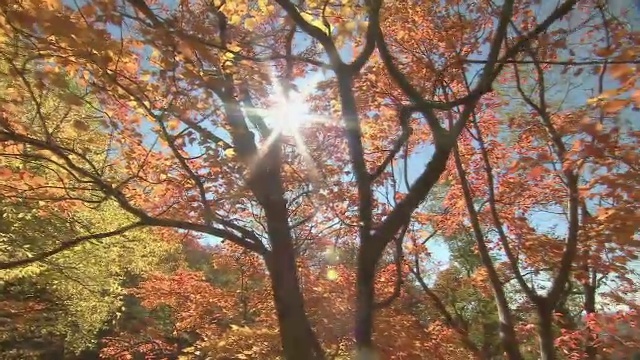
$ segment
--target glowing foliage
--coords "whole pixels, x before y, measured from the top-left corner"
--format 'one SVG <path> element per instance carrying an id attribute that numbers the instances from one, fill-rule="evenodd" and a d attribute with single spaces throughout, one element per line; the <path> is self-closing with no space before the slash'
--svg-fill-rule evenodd
<path id="1" fill-rule="evenodd" d="M 557 354 L 595 359 L 597 353 L 615 351 L 603 333 L 609 315 L 599 309 L 604 295 L 615 306 L 638 307 L 621 295 L 638 289 L 631 265 L 637 258 L 640 217 L 640 132 L 630 113 L 640 107 L 637 64 L 640 36 L 611 14 L 602 1 L 565 1 L 553 6 L 537 1 L 380 1 L 250 0 L 118 1 L 0 0 L 0 254 L 1 282 L 21 296 L 2 300 L 11 313 L 30 312 L 16 322 L 22 332 L 40 314 L 63 314 L 50 331 L 66 337 L 65 348 L 75 351 L 90 347 L 108 319 L 115 320 L 102 341 L 101 357 L 287 359 L 361 358 L 420 359 L 433 355 L 444 359 L 505 357 L 555 359 Z M 433 270 L 431 243 L 437 240 L 452 252 L 448 267 Z M 194 246 L 194 241 L 223 242 L 205 250 Z M 46 292 L 29 301 L 20 291 L 42 290 Z M 601 282 L 615 279 L 619 283 L 605 294 Z M 635 312 L 619 313 L 633 327 Z M 91 299 L 89 281 L 101 296 Z M 65 304 L 61 309 L 48 307 L 59 300 Z"/>

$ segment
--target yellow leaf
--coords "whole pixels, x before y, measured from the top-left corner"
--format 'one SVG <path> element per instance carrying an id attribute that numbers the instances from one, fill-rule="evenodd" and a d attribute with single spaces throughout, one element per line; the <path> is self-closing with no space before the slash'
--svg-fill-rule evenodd
<path id="1" fill-rule="evenodd" d="M 353 17 L 354 13 L 353 8 L 354 7 L 343 5 L 340 11 L 340 14 L 345 18 L 349 18 Z"/>
<path id="2" fill-rule="evenodd" d="M 348 37 L 352 35 L 356 29 L 358 24 L 354 21 L 350 21 L 339 24 L 337 27 L 339 40 L 335 41 L 338 42 L 342 41 L 341 37 Z"/>
<path id="3" fill-rule="evenodd" d="M 317 19 L 312 15 L 308 13 L 300 13 L 301 16 L 305 21 L 321 30 L 327 34 L 328 30 L 324 24 L 320 19 Z"/>
<path id="4" fill-rule="evenodd" d="M 175 130 L 179 128 L 180 122 L 178 119 L 172 119 L 167 122 L 167 128 L 170 130 Z"/>
<path id="5" fill-rule="evenodd" d="M 601 105 L 607 101 L 608 101 L 607 95 L 603 93 L 596 97 L 590 98 L 586 101 L 587 105 L 593 106 L 597 106 Z"/>
<path id="6" fill-rule="evenodd" d="M 241 47 L 236 43 L 230 43 L 227 47 L 227 48 L 229 51 L 237 53 L 237 52 L 241 51 Z"/>
<path id="7" fill-rule="evenodd" d="M 327 271 L 327 275 L 326 275 L 328 280 L 333 281 L 337 280 L 339 276 L 338 272 L 334 269 L 330 269 Z"/>
<path id="8" fill-rule="evenodd" d="M 234 157 L 236 154 L 234 149 L 233 148 L 229 148 L 224 151 L 225 156 L 229 157 L 230 158 Z M 233 324 L 232 327 L 233 329 Z"/>
<path id="9" fill-rule="evenodd" d="M 228 23 L 231 25 L 236 25 L 240 24 L 241 20 L 242 20 L 240 16 L 236 14 L 229 16 L 229 18 Z"/>
<path id="10" fill-rule="evenodd" d="M 61 6 L 60 0 L 45 0 L 44 3 L 48 8 L 52 10 L 56 10 L 60 8 Z"/>
<path id="11" fill-rule="evenodd" d="M 258 0 L 258 6 L 261 12 L 266 13 L 267 11 L 268 0 Z"/>
<path id="12" fill-rule="evenodd" d="M 249 18 L 245 20 L 244 25 L 247 30 L 253 30 L 257 25 L 257 21 L 254 19 L 256 18 Z"/>

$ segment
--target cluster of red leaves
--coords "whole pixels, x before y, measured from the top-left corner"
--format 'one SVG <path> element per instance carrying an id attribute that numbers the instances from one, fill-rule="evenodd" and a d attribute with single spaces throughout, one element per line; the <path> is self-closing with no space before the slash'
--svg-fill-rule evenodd
<path id="1" fill-rule="evenodd" d="M 221 274 L 242 274 L 242 279 L 236 277 L 229 283 L 218 285 L 206 280 L 203 273 L 181 269 L 170 275 L 156 274 L 149 277 L 130 293 L 142 300 L 142 306 L 153 309 L 163 306 L 170 308 L 175 334 L 188 332 L 198 334 L 199 339 L 194 348 L 201 353 L 206 352 L 215 357 L 234 356 L 275 356 L 280 348 L 270 289 L 268 285 L 263 264 L 253 255 L 243 251 L 232 245 L 224 245 L 212 254 L 212 267 Z M 328 352 L 339 351 L 345 354 L 354 349 L 351 333 L 355 277 L 353 270 L 344 265 L 331 265 L 311 266 L 301 259 L 299 270 L 309 316 L 321 342 Z M 393 305 L 377 312 L 378 336 L 376 340 L 384 357 L 390 359 L 421 359 L 425 346 L 441 343 L 446 332 L 433 332 L 423 326 L 415 315 L 406 311 L 410 298 L 403 292 Z M 103 356 L 110 358 L 117 355 L 123 359 L 137 352 L 146 353 L 150 358 L 159 359 L 160 348 L 167 351 L 176 349 L 166 337 L 172 334 L 160 333 L 153 323 L 149 323 L 137 334 L 126 334 L 106 339 Z M 380 298 L 391 296 L 394 288 L 396 272 L 394 263 L 380 270 L 376 287 Z M 458 350 L 452 345 L 441 348 L 442 353 Z M 255 316 L 249 319 L 243 312 L 247 310 Z M 240 280 L 253 288 L 242 288 Z M 404 266 L 402 276 L 407 276 L 408 269 Z"/>

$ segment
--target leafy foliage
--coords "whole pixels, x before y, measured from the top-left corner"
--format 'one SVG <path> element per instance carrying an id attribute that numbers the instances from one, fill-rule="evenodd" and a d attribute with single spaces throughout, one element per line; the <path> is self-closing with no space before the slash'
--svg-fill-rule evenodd
<path id="1" fill-rule="evenodd" d="M 640 132 L 632 114 L 640 105 L 637 69 L 640 37 L 601 0 L 542 2 L 533 0 L 477 1 L 303 1 L 276 0 L 202 1 L 89 0 L 77 3 L 54 0 L 0 1 L 0 274 L 7 327 L 1 340 L 7 356 L 69 357 L 98 343 L 101 358 L 323 359 L 327 358 L 452 359 L 591 359 L 638 348 L 633 339 L 637 308 L 637 276 L 632 265 L 638 253 Z M 434 241 L 451 254 L 445 266 L 434 261 Z M 626 327 L 606 326 L 612 318 Z"/>

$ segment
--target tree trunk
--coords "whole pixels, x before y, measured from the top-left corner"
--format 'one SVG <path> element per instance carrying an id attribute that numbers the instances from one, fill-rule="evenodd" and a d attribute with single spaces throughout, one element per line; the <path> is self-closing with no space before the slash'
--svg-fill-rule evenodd
<path id="1" fill-rule="evenodd" d="M 357 273 L 356 288 L 356 303 L 355 338 L 358 349 L 358 351 L 371 351 L 373 347 L 372 335 L 373 337 L 374 291 L 375 267 L 359 264 Z M 362 260 L 362 253 L 358 259 Z"/>
<path id="2" fill-rule="evenodd" d="M 500 322 L 500 337 L 503 348 L 509 360 L 522 360 L 523 357 L 519 347 L 519 343 L 516 334 L 513 318 L 505 292 L 504 286 L 500 279 L 487 247 L 477 211 L 474 204 L 470 189 L 457 146 L 453 145 L 454 160 L 459 177 L 474 236 L 482 264 L 487 271 L 497 308 Z"/>
<path id="3" fill-rule="evenodd" d="M 280 156 L 278 147 L 273 146 L 270 152 L 264 155 L 261 171 L 252 180 L 258 199 L 265 211 L 268 237 L 271 245 L 271 251 L 264 256 L 269 272 L 284 355 L 286 360 L 318 360 L 324 358 L 323 350 L 316 337 L 306 313 L 303 296 L 297 271 L 296 254 L 290 229 L 287 206 L 280 176 Z"/>
<path id="4" fill-rule="evenodd" d="M 493 345 L 491 340 L 491 336 L 493 333 L 491 327 L 487 322 L 483 322 L 482 327 L 483 331 L 482 332 L 482 347 L 481 349 L 482 359 L 486 359 L 488 360 L 492 358 L 493 351 Z"/>
<path id="5" fill-rule="evenodd" d="M 523 357 L 520 351 L 519 342 L 516 335 L 515 328 L 510 312 L 508 309 L 508 305 L 504 304 L 500 304 L 499 300 L 498 308 L 498 312 L 500 323 L 500 333 L 499 331 L 502 346 L 506 354 L 508 360 L 523 360 Z M 497 299 L 501 295 L 495 295 Z"/>
<path id="6" fill-rule="evenodd" d="M 299 360 L 303 359 L 316 360 L 324 358 L 323 351 L 313 331 L 305 310 L 303 297 L 298 278 L 293 246 L 289 243 L 275 245 L 272 253 L 267 261 L 271 281 L 284 356 L 288 360 Z"/>
<path id="7" fill-rule="evenodd" d="M 584 309 L 587 315 L 587 319 L 596 313 L 595 304 L 596 306 L 596 274 L 592 271 L 590 275 L 589 283 L 583 284 L 584 294 Z M 585 355 L 587 360 L 595 360 L 597 356 L 598 350 L 595 344 L 598 334 L 592 331 L 592 329 L 588 328 L 587 333 L 588 338 L 586 340 L 585 351 Z"/>
<path id="8" fill-rule="evenodd" d="M 538 335 L 540 350 L 540 360 L 555 360 L 555 346 L 554 342 L 555 338 L 553 332 L 553 310 L 551 306 L 549 306 L 548 301 L 544 301 L 538 304 Z"/>
<path id="9" fill-rule="evenodd" d="M 358 117 L 357 105 L 353 90 L 353 74 L 349 67 L 343 66 L 336 73 L 338 80 L 340 97 L 342 109 L 342 114 L 352 167 L 357 180 L 358 190 L 358 209 L 360 221 L 359 234 L 360 245 L 357 260 L 355 338 L 357 349 L 356 359 L 370 359 L 374 357 L 373 342 L 373 324 L 375 293 L 374 289 L 376 265 L 387 242 L 378 240 L 377 244 L 372 243 L 373 239 L 371 235 L 372 225 L 372 195 L 370 174 L 367 169 L 362 142 L 362 135 Z"/>

